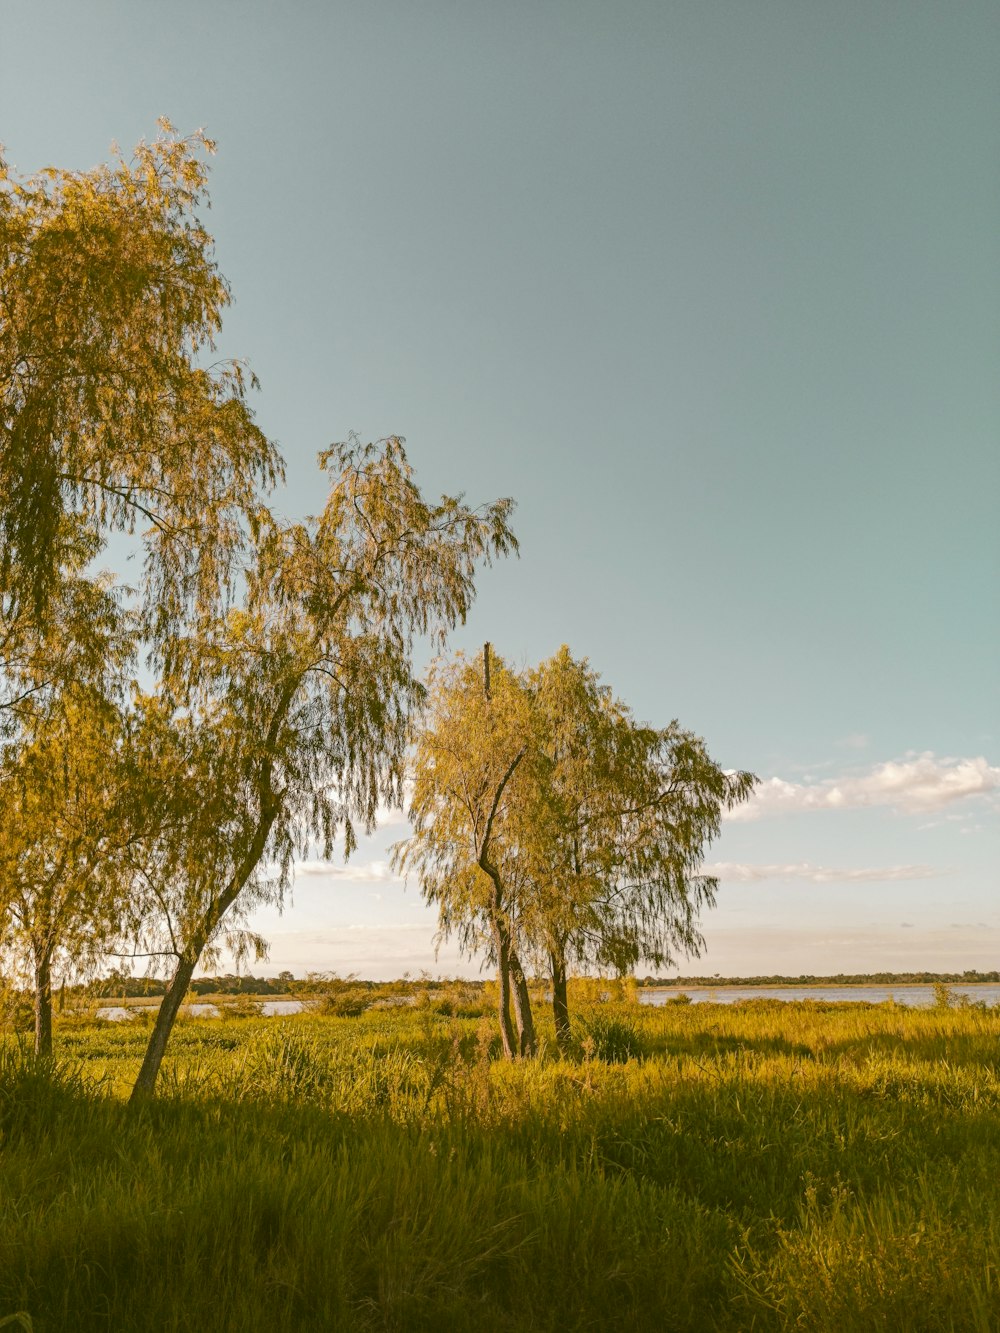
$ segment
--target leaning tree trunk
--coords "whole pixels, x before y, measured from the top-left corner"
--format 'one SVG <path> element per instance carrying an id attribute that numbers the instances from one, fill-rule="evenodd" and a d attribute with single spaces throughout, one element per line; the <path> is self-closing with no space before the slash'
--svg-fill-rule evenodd
<path id="1" fill-rule="evenodd" d="M 553 990 L 552 995 L 553 1013 L 557 1043 L 560 1053 L 564 1055 L 568 1054 L 571 1038 L 571 1029 L 568 1005 L 568 988 L 566 962 L 564 952 L 560 949 L 550 952 L 550 964 Z"/>
<path id="2" fill-rule="evenodd" d="M 37 1057 L 49 1057 L 52 1053 L 52 1004 L 51 981 L 51 950 L 44 946 L 35 952 L 34 979 L 34 1050 Z"/>
<path id="3" fill-rule="evenodd" d="M 257 784 L 260 803 L 260 813 L 254 834 L 224 893 L 209 908 L 180 958 L 173 977 L 158 1011 L 140 1071 L 130 1097 L 130 1102 L 142 1101 L 152 1095 L 170 1034 L 203 949 L 225 914 L 237 899 L 263 856 L 271 830 L 281 805 L 272 788 L 273 757 L 279 728 L 286 715 L 295 691 L 295 682 L 287 685 L 272 718 L 264 744 L 264 758 Z"/>
<path id="4" fill-rule="evenodd" d="M 518 1050 L 521 1057 L 533 1057 L 537 1052 L 537 1043 L 531 1008 L 530 997 L 525 977 L 516 953 L 512 949 L 510 959 L 514 1005 L 518 1031 Z"/>
<path id="5" fill-rule="evenodd" d="M 152 1095 L 170 1035 L 180 1008 L 187 993 L 200 953 L 200 949 L 190 949 L 179 961 L 160 1006 L 147 1046 L 142 1065 L 129 1100 L 134 1103 Z"/>

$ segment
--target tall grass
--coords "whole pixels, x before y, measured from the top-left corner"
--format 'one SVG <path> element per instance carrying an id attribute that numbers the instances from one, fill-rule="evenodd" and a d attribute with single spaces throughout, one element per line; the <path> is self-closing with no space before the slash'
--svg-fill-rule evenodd
<path id="1" fill-rule="evenodd" d="M 1000 1173 L 1000 1014 L 972 1009 L 809 1004 L 675 1005 L 656 1010 L 622 1002 L 594 1003 L 580 1013 L 578 1058 L 559 1060 L 550 1030 L 541 1061 L 510 1065 L 497 1060 L 491 1019 L 443 1012 L 433 1002 L 351 1016 L 182 1020 L 159 1098 L 147 1108 L 129 1108 L 122 1100 L 141 1057 L 144 1035 L 127 1024 L 73 1021 L 57 1029 L 57 1062 L 39 1065 L 10 1040 L 0 1051 L 0 1316 L 27 1311 L 36 1330 L 561 1329 L 571 1328 L 896 1330 L 1000 1328 L 996 1183 Z"/>

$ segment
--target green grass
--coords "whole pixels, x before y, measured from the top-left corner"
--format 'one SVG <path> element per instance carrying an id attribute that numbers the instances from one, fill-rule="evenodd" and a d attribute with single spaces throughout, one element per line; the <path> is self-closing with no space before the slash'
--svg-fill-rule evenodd
<path id="1" fill-rule="evenodd" d="M 182 1020 L 175 1032 L 156 1103 L 136 1110 L 123 1101 L 144 1049 L 145 1021 L 116 1025 L 78 1017 L 58 1026 L 56 1065 L 37 1067 L 10 1037 L 0 1052 L 0 1316 L 27 1311 L 38 1333 L 60 1330 L 608 1329 L 974 1330 L 1000 1329 L 1000 1012 L 758 1001 L 744 1005 L 592 1006 L 579 1021 L 580 1058 L 510 1065 L 497 1061 L 490 1021 L 445 1015 L 428 1006 L 339 1016 Z"/>

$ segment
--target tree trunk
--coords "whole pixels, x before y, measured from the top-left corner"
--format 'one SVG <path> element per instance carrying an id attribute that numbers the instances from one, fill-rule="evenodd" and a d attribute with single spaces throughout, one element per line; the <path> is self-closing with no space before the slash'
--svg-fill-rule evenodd
<path id="1" fill-rule="evenodd" d="M 493 930 L 498 966 L 498 1012 L 502 1049 L 506 1059 L 513 1059 L 517 1050 L 510 1014 L 510 977 L 509 942 L 501 923 L 494 918 Z"/>
<path id="2" fill-rule="evenodd" d="M 173 976 L 159 1008 L 140 1071 L 130 1097 L 130 1102 L 134 1103 L 152 1096 L 168 1040 L 179 1010 L 190 985 L 200 952 L 200 947 L 197 951 L 192 949 L 179 960 Z"/>
<path id="3" fill-rule="evenodd" d="M 516 953 L 512 949 L 510 957 L 510 965 L 513 984 L 513 996 L 518 1032 L 518 1044 L 519 1054 L 523 1057 L 534 1057 L 537 1052 L 537 1043 L 531 1008 L 530 997 L 525 977 Z"/>
<path id="4" fill-rule="evenodd" d="M 52 1053 L 52 1005 L 51 982 L 51 950 L 43 948 L 35 953 L 34 982 L 34 1047 L 35 1055 L 41 1057 L 50 1057 Z"/>
<path id="5" fill-rule="evenodd" d="M 286 683 L 272 717 L 264 743 L 264 755 L 257 781 L 260 814 L 253 836 L 226 890 L 207 910 L 199 928 L 185 948 L 159 1009 L 138 1076 L 130 1097 L 130 1102 L 137 1102 L 152 1095 L 169 1036 L 203 949 L 225 914 L 237 899 L 264 854 L 272 826 L 281 808 L 281 799 L 275 797 L 272 784 L 274 754 L 280 727 L 286 716 L 301 679 L 296 677 Z"/>
<path id="6" fill-rule="evenodd" d="M 568 1006 L 568 989 L 566 963 L 562 950 L 550 952 L 550 962 L 553 991 L 552 1005 L 558 1049 L 562 1055 L 568 1054 L 571 1037 L 571 1029 Z"/>

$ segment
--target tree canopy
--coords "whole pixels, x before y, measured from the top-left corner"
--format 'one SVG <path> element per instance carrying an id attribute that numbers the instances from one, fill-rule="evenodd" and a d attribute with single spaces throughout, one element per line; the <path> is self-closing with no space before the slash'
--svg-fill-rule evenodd
<path id="1" fill-rule="evenodd" d="M 416 872 L 426 899 L 438 906 L 441 937 L 456 933 L 462 946 L 471 954 L 483 948 L 498 970 L 498 1005 L 502 1047 L 509 1057 L 535 1047 L 530 1001 L 520 957 L 526 863 L 522 853 L 531 805 L 539 786 L 531 771 L 538 758 L 530 696 L 523 681 L 500 660 L 473 662 L 459 655 L 452 662 L 438 662 L 430 672 L 427 707 L 420 718 L 411 770 L 412 790 L 409 813 L 414 834 L 394 850 L 398 867 Z M 511 998 L 515 1006 L 516 1037 L 510 1015 Z"/>
<path id="2" fill-rule="evenodd" d="M 0 165 L 0 925 L 34 978 L 37 1048 L 50 1045 L 52 966 L 78 971 L 97 956 L 150 960 L 171 973 L 134 1093 L 152 1091 L 172 1026 L 196 969 L 226 945 L 240 960 L 267 947 L 251 927 L 255 907 L 284 900 L 297 855 L 351 853 L 382 805 L 400 805 L 411 766 L 413 836 L 395 852 L 439 910 L 440 929 L 497 964 L 501 1044 L 510 1058 L 537 1049 L 527 971 L 549 973 L 559 1043 L 569 1040 L 568 972 L 664 964 L 699 950 L 698 911 L 713 904 L 716 885 L 700 868 L 725 810 L 748 797 L 754 776 L 723 771 L 691 731 L 641 724 L 588 665 L 565 648 L 533 670 L 515 672 L 498 658 L 438 660 L 425 687 L 414 672 L 414 647 L 421 636 L 442 651 L 447 632 L 467 616 L 479 567 L 516 549 L 509 498 L 472 509 L 461 496 L 423 497 L 400 437 L 335 444 L 318 455 L 327 498 L 317 516 L 288 522 L 269 508 L 269 493 L 284 475 L 281 455 L 255 424 L 246 397 L 254 379 L 241 363 L 209 360 L 229 296 L 199 212 L 207 205 L 204 134 L 181 138 L 165 120 L 157 139 L 88 172 L 45 171 L 21 180 Z M 137 538 L 145 560 L 135 588 L 96 570 L 115 532 Z"/>
<path id="3" fill-rule="evenodd" d="M 518 677 L 498 664 L 492 675 L 502 683 L 496 699 L 484 696 L 481 667 L 461 659 L 437 667 L 430 677 L 430 704 L 416 731 L 413 764 L 412 837 L 398 846 L 397 863 L 416 871 L 426 897 L 438 906 L 442 934 L 455 932 L 470 951 L 485 940 L 499 968 L 502 1007 L 505 955 L 520 971 L 522 958 L 550 974 L 557 1034 L 563 1044 L 569 1037 L 567 978 L 569 968 L 627 971 L 644 959 L 661 966 L 680 954 L 697 955 L 703 942 L 697 928 L 698 912 L 714 903 L 716 881 L 699 870 L 708 844 L 719 834 L 722 813 L 748 797 L 756 779 L 748 772 L 727 773 L 709 757 L 703 741 L 674 722 L 662 729 L 640 724 L 588 665 L 563 647 L 553 658 Z"/>
<path id="4" fill-rule="evenodd" d="M 333 484 L 321 515 L 306 523 L 268 523 L 260 536 L 239 605 L 179 646 L 177 683 L 163 692 L 152 711 L 154 756 L 175 755 L 164 767 L 156 808 L 176 811 L 157 833 L 143 876 L 152 894 L 141 920 L 176 957 L 175 978 L 160 1010 L 137 1089 L 151 1089 L 170 1025 L 204 950 L 233 925 L 253 906 L 280 899 L 290 881 L 293 855 L 313 848 L 330 857 L 339 838 L 347 855 L 355 847 L 356 827 L 372 830 L 379 803 L 400 804 L 409 721 L 424 693 L 411 662 L 415 634 L 438 640 L 468 613 L 476 565 L 514 548 L 508 499 L 474 510 L 453 496 L 429 504 L 416 486 L 402 442 L 394 437 L 372 445 L 353 441 L 326 451 L 320 459 Z"/>
<path id="5" fill-rule="evenodd" d="M 164 119 L 159 138 L 88 172 L 47 169 L 19 180 L 0 162 L 0 592 L 16 605 L 27 603 L 37 616 L 47 606 L 76 532 L 73 517 L 102 540 L 109 530 L 141 531 L 146 555 L 143 601 L 152 635 L 159 643 L 186 614 L 210 615 L 233 577 L 233 563 L 257 517 L 261 491 L 282 477 L 281 456 L 253 421 L 245 396 L 252 379 L 240 363 L 207 361 L 230 293 L 213 259 L 212 240 L 197 214 L 207 201 L 204 156 L 215 147 L 201 132 L 182 139 Z"/>
<path id="6" fill-rule="evenodd" d="M 202 133 L 182 138 L 163 120 L 157 139 L 88 172 L 47 170 L 19 180 L 0 162 L 0 805 L 10 822 L 0 849 L 0 911 L 35 964 L 36 987 L 45 1008 L 53 958 L 80 964 L 87 949 L 172 960 L 173 973 L 136 1089 L 151 1090 L 174 1018 L 199 960 L 224 941 L 238 952 L 264 945 L 247 926 L 253 906 L 283 897 L 296 852 L 350 850 L 381 802 L 399 802 L 410 716 L 424 693 L 411 664 L 416 635 L 436 644 L 468 613 L 477 566 L 515 548 L 508 499 L 473 510 L 455 495 L 428 502 L 417 488 L 401 438 L 333 445 L 319 456 L 329 494 L 319 516 L 294 523 L 279 519 L 268 507 L 268 494 L 284 474 L 279 452 L 255 424 L 246 397 L 255 380 L 241 363 L 210 360 L 229 294 L 200 214 L 207 204 L 205 156 L 214 146 Z M 94 571 L 115 532 L 136 537 L 145 557 L 134 589 Z M 92 891 L 99 878 L 116 892 L 97 901 Z M 151 674 L 138 674 L 143 652 Z"/>

